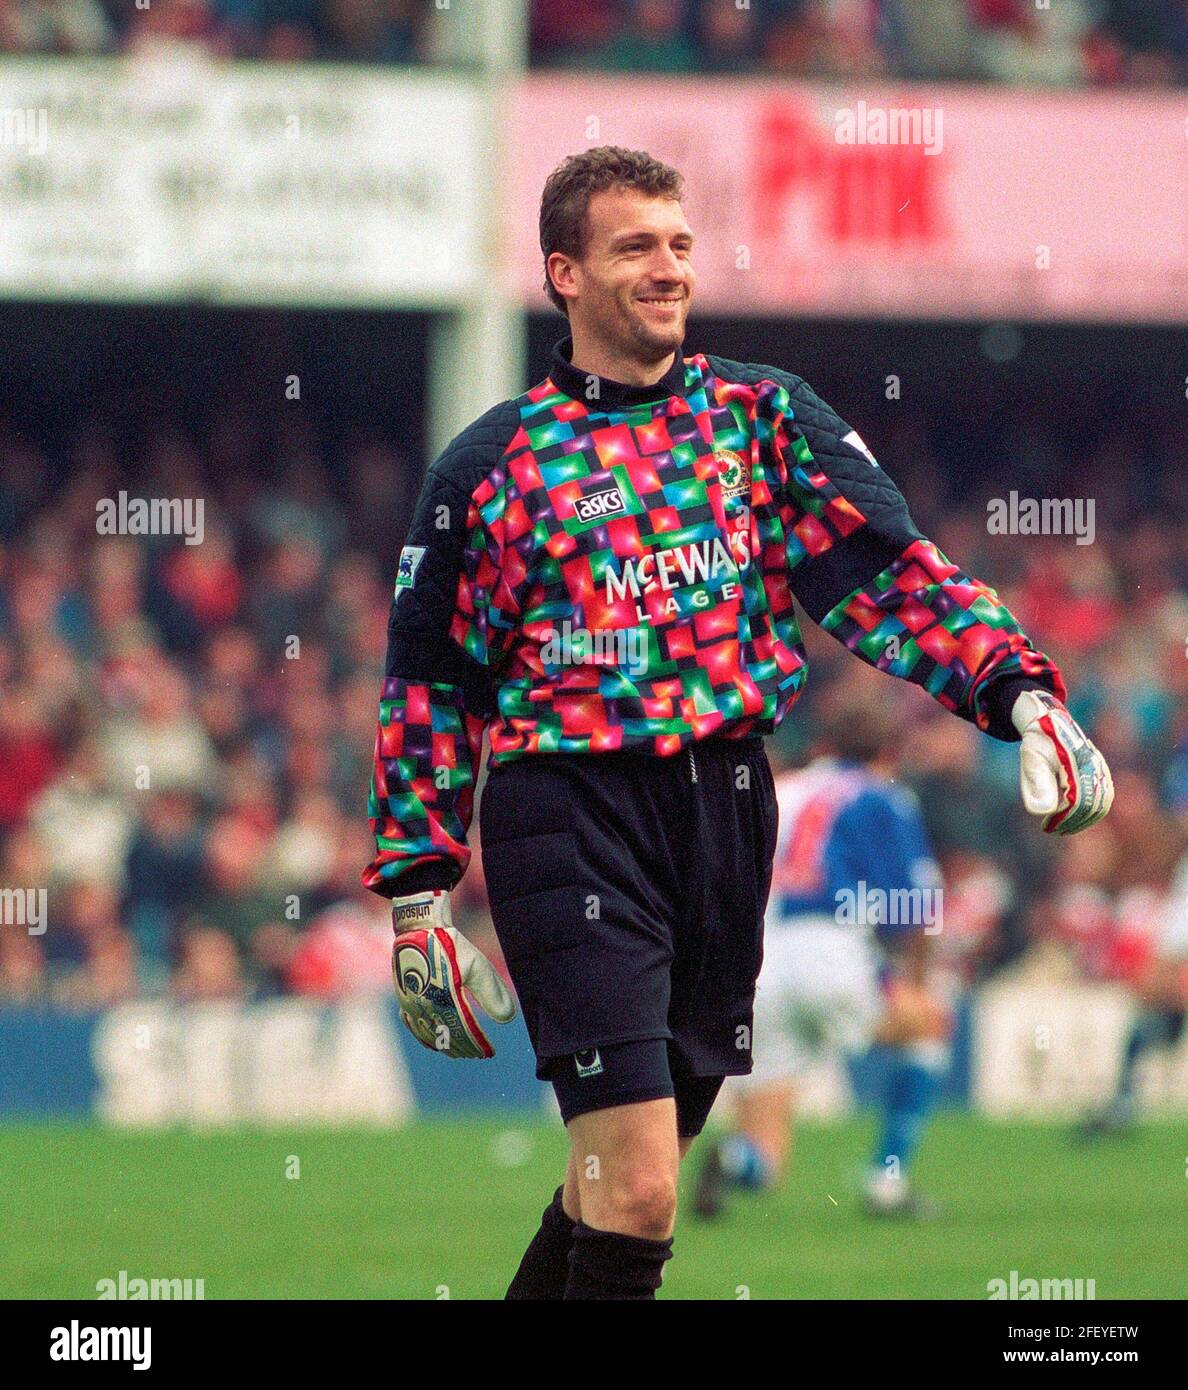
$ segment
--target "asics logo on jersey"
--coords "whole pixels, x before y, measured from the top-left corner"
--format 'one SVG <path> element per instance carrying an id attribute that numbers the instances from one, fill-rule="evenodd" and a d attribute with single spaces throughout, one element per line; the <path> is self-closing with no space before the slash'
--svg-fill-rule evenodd
<path id="1" fill-rule="evenodd" d="M 577 499 L 575 505 L 575 513 L 581 523 L 587 523 L 613 514 L 626 512 L 626 506 L 619 488 L 613 486 Z"/>

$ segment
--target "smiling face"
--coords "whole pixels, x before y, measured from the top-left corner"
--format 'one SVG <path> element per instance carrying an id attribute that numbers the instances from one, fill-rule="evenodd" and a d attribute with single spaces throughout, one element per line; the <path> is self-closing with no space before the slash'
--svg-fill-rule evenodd
<path id="1" fill-rule="evenodd" d="M 652 197 L 627 187 L 617 187 L 594 194 L 588 203 L 585 252 L 580 259 L 556 252 L 549 258 L 549 270 L 556 288 L 566 301 L 576 344 L 580 336 L 597 342 L 612 356 L 644 364 L 657 361 L 681 346 L 696 277 L 690 262 L 693 235 L 676 199 Z"/>

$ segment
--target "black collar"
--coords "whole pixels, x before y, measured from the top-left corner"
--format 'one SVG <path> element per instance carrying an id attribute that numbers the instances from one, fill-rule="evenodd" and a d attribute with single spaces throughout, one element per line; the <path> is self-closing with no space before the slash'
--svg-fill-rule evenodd
<path id="1" fill-rule="evenodd" d="M 550 378 L 559 391 L 595 409 L 610 412 L 664 399 L 674 395 L 683 396 L 685 389 L 685 370 L 681 347 L 677 347 L 671 367 L 662 378 L 652 385 L 642 386 L 622 383 L 606 378 L 595 377 L 574 367 L 570 359 L 573 346 L 572 337 L 568 336 L 557 343 L 553 350 L 550 367 Z"/>

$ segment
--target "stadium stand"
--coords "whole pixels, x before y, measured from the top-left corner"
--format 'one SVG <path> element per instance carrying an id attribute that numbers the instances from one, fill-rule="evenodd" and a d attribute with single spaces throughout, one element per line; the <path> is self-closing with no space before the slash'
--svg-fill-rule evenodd
<path id="1" fill-rule="evenodd" d="M 1043 9 L 1025 0 L 960 0 L 940 6 L 929 0 L 673 0 L 533 0 L 530 21 L 530 53 L 535 66 L 674 74 L 748 74 L 825 79 L 916 78 L 1064 87 L 1174 87 L 1188 81 L 1188 7 L 1183 0 L 1067 0 Z M 446 15 L 425 0 L 158 0 L 143 9 L 126 0 L 0 0 L 0 52 L 80 54 L 150 51 L 191 46 L 220 58 L 412 64 L 432 61 L 431 27 Z"/>

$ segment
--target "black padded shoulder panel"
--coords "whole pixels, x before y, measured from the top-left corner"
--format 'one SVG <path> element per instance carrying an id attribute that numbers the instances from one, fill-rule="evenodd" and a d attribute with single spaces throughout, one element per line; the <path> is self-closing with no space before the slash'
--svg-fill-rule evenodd
<path id="1" fill-rule="evenodd" d="M 476 710 L 490 705 L 489 672 L 448 637 L 460 578 L 463 571 L 468 534 L 468 517 L 472 495 L 504 456 L 521 423 L 517 402 L 508 400 L 492 407 L 451 441 L 428 469 L 404 545 L 424 549 L 417 561 L 412 588 L 396 590 L 389 617 L 387 675 L 418 681 L 458 684 L 466 691 L 468 706 Z"/>
<path id="2" fill-rule="evenodd" d="M 817 466 L 837 491 L 864 516 L 869 523 L 822 554 L 799 565 L 794 578 L 794 591 L 814 620 L 819 621 L 837 601 L 879 572 L 914 541 L 924 538 L 913 522 L 905 500 L 890 476 L 847 436 L 854 431 L 801 377 L 764 364 L 746 364 L 707 356 L 710 369 L 723 380 L 749 384 L 773 381 L 787 391 L 791 407 L 790 426 L 803 436 Z"/>

